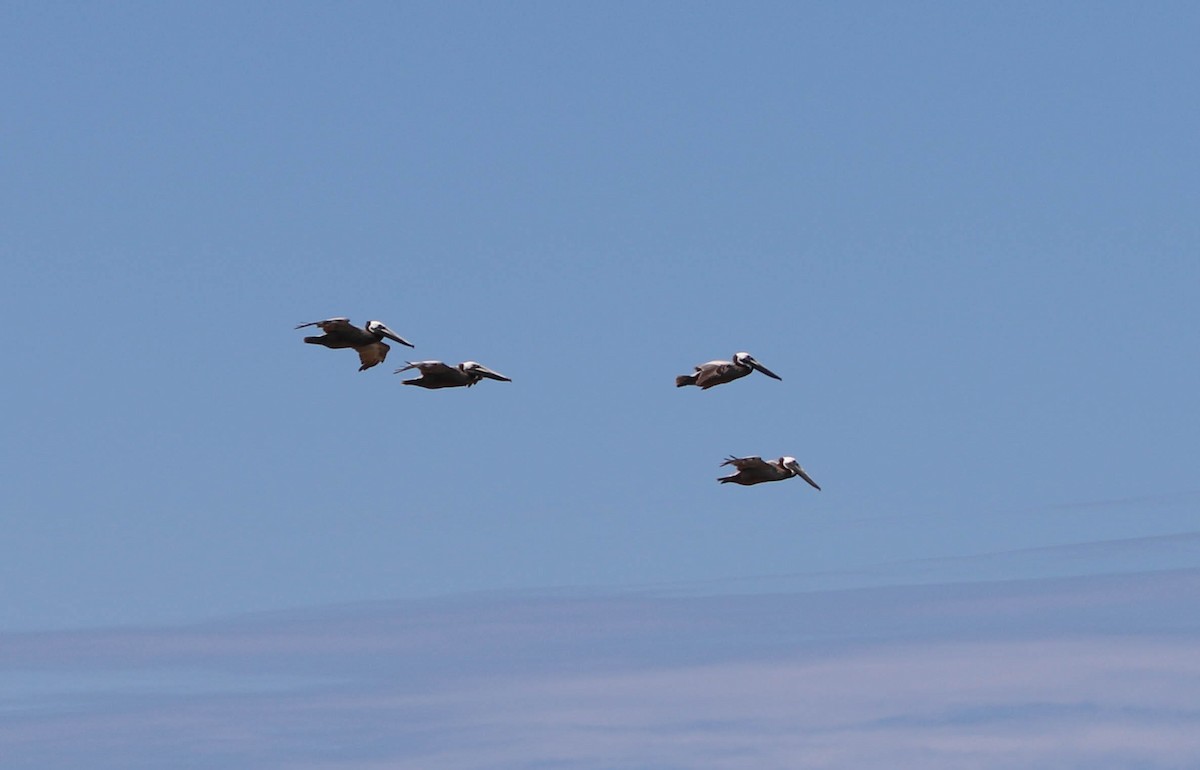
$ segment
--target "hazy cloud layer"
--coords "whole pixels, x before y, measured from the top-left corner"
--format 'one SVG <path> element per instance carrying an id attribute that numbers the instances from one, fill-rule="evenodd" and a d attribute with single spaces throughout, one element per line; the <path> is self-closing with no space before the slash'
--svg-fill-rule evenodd
<path id="1" fill-rule="evenodd" d="M 0 636 L 0 750 L 6 768 L 404 768 L 985 768 L 1185 768 L 1200 764 L 1200 616 L 1195 611 L 1200 569 L 1166 572 L 1009 582 L 933 585 L 749 596 L 590 595 L 552 596 L 508 595 L 366 605 L 254 616 L 193 627 Z"/>

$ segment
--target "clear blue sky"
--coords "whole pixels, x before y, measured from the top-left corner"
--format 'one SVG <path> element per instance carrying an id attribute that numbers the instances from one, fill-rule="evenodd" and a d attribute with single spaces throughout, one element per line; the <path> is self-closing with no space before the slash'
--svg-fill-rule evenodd
<path id="1" fill-rule="evenodd" d="M 198 621 L 239 612 L 501 589 L 615 588 L 948 563 L 1000 552 L 1194 533 L 1199 495 L 1200 188 L 1199 11 L 1192 3 L 656 3 L 145 3 L 8 3 L 0 8 L 0 195 L 5 347 L 0 626 L 11 630 Z M 294 324 L 338 315 L 384 321 L 418 346 L 363 374 L 351 353 L 304 346 Z M 406 358 L 481 361 L 514 379 L 456 392 L 402 388 L 391 370 Z M 727 454 L 796 455 L 824 491 L 794 481 L 743 489 L 714 482 Z M 710 392 L 673 388 L 673 376 L 745 349 L 784 378 L 755 377 Z M 1112 571 L 1100 548 L 1064 563 L 1038 561 L 1037 573 Z"/>

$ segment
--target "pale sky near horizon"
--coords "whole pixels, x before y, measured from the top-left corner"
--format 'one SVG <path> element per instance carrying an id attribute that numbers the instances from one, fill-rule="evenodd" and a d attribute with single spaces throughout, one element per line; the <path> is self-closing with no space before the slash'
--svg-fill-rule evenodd
<path id="1" fill-rule="evenodd" d="M 391 601 L 273 613 L 172 627 L 133 627 L 0 635 L 0 755 L 7 770 L 114 770 L 276 768 L 352 770 L 577 768 L 581 770 L 708 770 L 816 768 L 835 770 L 1064 768 L 1070 770 L 1181 770 L 1200 761 L 1196 596 L 1200 569 L 1127 574 L 755 595 L 666 596 L 643 592 L 555 595 L 460 596 L 453 599 Z M 1110 543 L 1115 550 L 1164 551 L 1163 543 Z M 1067 549 L 1049 549 L 1046 558 L 1070 558 Z"/>
<path id="2" fill-rule="evenodd" d="M 326 4 L 320 3 L 11 3 L 0 6 L 4 275 L 0 293 L 8 318 L 0 626 L 12 630 L 192 622 L 252 611 L 502 590 L 689 584 L 969 560 L 994 553 L 1196 533 L 1200 308 L 1197 7 L 1187 3 Z M 339 315 L 384 321 L 417 346 L 362 374 L 352 353 L 305 346 L 294 324 Z M 514 379 L 455 392 L 402 388 L 392 370 L 406 359 L 479 360 Z M 793 481 L 744 489 L 715 483 L 727 454 L 796 455 L 824 491 Z M 755 376 L 708 392 L 672 387 L 674 375 L 747 349 L 784 379 Z M 1109 573 L 1103 549 L 1081 549 L 1078 561 L 1039 567 L 1039 573 Z"/>

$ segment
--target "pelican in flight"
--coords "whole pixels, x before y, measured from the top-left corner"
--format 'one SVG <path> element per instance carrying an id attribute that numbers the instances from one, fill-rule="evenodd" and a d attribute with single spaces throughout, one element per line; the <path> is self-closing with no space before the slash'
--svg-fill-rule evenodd
<path id="1" fill-rule="evenodd" d="M 411 343 L 399 336 L 379 320 L 370 320 L 364 329 L 352 325 L 347 318 L 340 317 L 296 325 L 296 329 L 317 325 L 324 333 L 323 337 L 311 336 L 303 338 L 305 343 L 320 345 L 333 349 L 352 348 L 358 352 L 361 364 L 359 371 L 363 371 L 384 361 L 391 347 L 382 341 L 386 337 L 408 347 L 414 347 Z"/>
<path id="2" fill-rule="evenodd" d="M 703 390 L 744 377 L 756 370 L 776 380 L 783 379 L 757 361 L 753 356 L 745 352 L 737 352 L 731 361 L 715 360 L 696 366 L 693 374 L 677 376 L 675 381 L 677 388 L 695 384 Z"/>
<path id="3" fill-rule="evenodd" d="M 717 479 L 722 483 L 734 483 L 746 486 L 766 482 L 783 480 L 796 476 L 803 478 L 807 483 L 818 490 L 821 489 L 798 463 L 795 457 L 785 456 L 775 461 L 768 462 L 757 456 L 739 458 L 731 456 L 720 465 L 724 466 L 731 465 L 737 469 L 737 473 Z"/>
<path id="4" fill-rule="evenodd" d="M 434 389 L 457 387 L 470 387 L 485 378 L 507 382 L 511 382 L 511 379 L 474 361 L 467 361 L 452 367 L 440 361 L 421 361 L 417 362 L 406 362 L 407 366 L 395 370 L 395 374 L 415 369 L 420 370 L 421 378 L 404 380 L 402 384 Z"/>

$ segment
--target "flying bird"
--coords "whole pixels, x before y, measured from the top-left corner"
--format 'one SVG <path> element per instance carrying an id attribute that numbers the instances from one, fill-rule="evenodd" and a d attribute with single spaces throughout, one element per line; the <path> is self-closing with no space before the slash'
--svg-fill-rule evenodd
<path id="1" fill-rule="evenodd" d="M 675 382 L 677 388 L 695 384 L 703 390 L 744 377 L 756 370 L 776 380 L 783 379 L 757 361 L 753 356 L 745 352 L 737 352 L 731 361 L 715 360 L 696 366 L 693 374 L 677 376 Z"/>
<path id="2" fill-rule="evenodd" d="M 467 361 L 452 367 L 440 361 L 420 361 L 418 362 L 406 362 L 407 366 L 395 370 L 395 374 L 415 369 L 421 373 L 421 378 L 404 380 L 402 384 L 434 389 L 457 387 L 470 387 L 485 378 L 507 382 L 511 382 L 511 379 L 474 361 Z"/>
<path id="3" fill-rule="evenodd" d="M 821 489 L 798 463 L 795 457 L 785 456 L 775 461 L 768 462 L 757 456 L 740 458 L 731 456 L 720 465 L 724 466 L 731 465 L 737 469 L 737 473 L 717 479 L 722 483 L 734 483 L 747 486 L 765 482 L 784 480 L 796 476 L 800 477 L 817 490 Z"/>
<path id="4" fill-rule="evenodd" d="M 391 347 L 382 341 L 386 337 L 408 347 L 414 347 L 411 343 L 399 336 L 381 321 L 372 320 L 367 323 L 365 329 L 352 325 L 348 319 L 340 317 L 296 325 L 296 329 L 317 325 L 324 333 L 323 337 L 311 336 L 303 338 L 305 343 L 320 345 L 333 349 L 352 348 L 358 352 L 361 364 L 359 371 L 363 371 L 384 361 Z"/>

